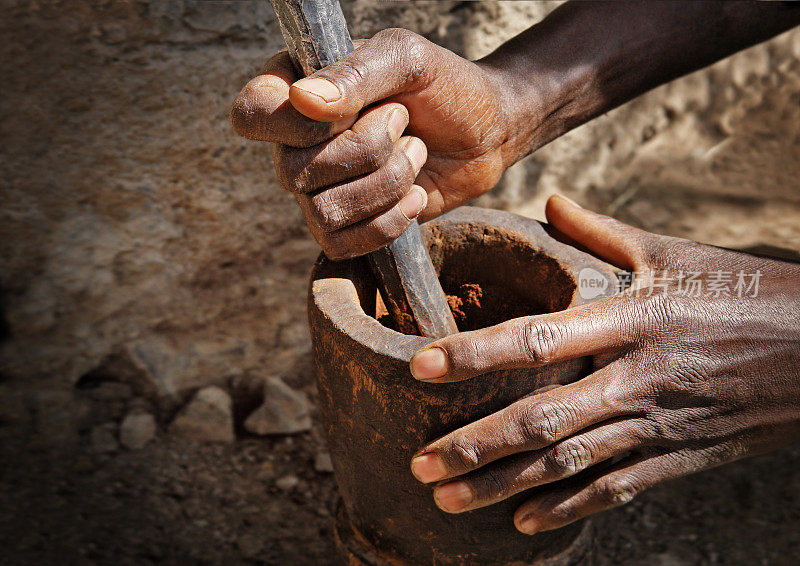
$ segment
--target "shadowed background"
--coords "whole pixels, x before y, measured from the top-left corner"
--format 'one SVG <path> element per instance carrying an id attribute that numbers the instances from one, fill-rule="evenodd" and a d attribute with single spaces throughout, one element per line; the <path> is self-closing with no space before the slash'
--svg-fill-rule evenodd
<path id="1" fill-rule="evenodd" d="M 320 431 L 307 419 L 315 410 L 304 299 L 309 269 L 320 250 L 305 228 L 292 196 L 278 189 L 267 146 L 235 137 L 226 118 L 236 92 L 284 42 L 266 1 L 33 1 L 1 0 L 3 42 L 0 46 L 0 443 L 0 540 L 12 562 L 159 561 L 322 563 L 332 562 L 329 518 L 335 495 Z M 559 139 L 509 170 L 497 188 L 476 203 L 541 218 L 546 197 L 557 192 L 644 229 L 725 246 L 769 245 L 800 249 L 800 33 L 797 29 L 652 92 Z M 797 452 L 789 450 L 665 486 L 602 518 L 599 561 L 651 564 L 789 563 L 800 547 L 800 477 Z M 406 27 L 469 58 L 477 58 L 546 15 L 558 2 L 380 2 L 359 0 L 343 3 L 353 37 L 367 37 L 385 27 Z"/>

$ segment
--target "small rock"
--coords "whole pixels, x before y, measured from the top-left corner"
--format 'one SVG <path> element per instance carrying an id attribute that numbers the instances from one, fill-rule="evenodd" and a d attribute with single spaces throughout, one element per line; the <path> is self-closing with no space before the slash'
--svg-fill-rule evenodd
<path id="1" fill-rule="evenodd" d="M 330 455 L 328 452 L 318 452 L 315 458 L 314 465 L 315 472 L 316 471 L 319 473 L 331 473 L 334 471 Z"/>
<path id="2" fill-rule="evenodd" d="M 153 415 L 146 413 L 134 413 L 126 415 L 120 426 L 119 438 L 122 445 L 131 450 L 137 450 L 143 448 L 155 435 L 157 428 Z"/>
<path id="3" fill-rule="evenodd" d="M 212 386 L 200 390 L 190 402 L 182 409 L 170 426 L 170 432 L 190 440 L 203 441 L 234 442 L 235 437 L 231 398 L 225 391 L 217 387 Z"/>
<path id="4" fill-rule="evenodd" d="M 265 380 L 264 389 L 264 403 L 248 417 L 243 425 L 246 431 L 257 435 L 292 434 L 306 431 L 311 428 L 310 405 L 304 394 L 291 388 L 278 378 L 270 377 Z"/>
<path id="5" fill-rule="evenodd" d="M 294 475 L 288 475 L 280 478 L 275 482 L 277 487 L 282 490 L 286 491 L 290 491 L 294 489 L 299 483 L 299 479 Z"/>
<path id="6" fill-rule="evenodd" d="M 109 423 L 93 427 L 90 433 L 90 440 L 93 451 L 97 453 L 112 453 L 117 451 L 119 447 L 116 437 L 116 425 L 112 423 Z"/>

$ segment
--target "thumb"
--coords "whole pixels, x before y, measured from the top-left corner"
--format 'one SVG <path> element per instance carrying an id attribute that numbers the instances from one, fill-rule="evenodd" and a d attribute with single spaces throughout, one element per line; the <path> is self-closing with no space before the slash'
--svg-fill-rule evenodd
<path id="1" fill-rule="evenodd" d="M 472 331 L 457 333 L 432 342 L 414 354 L 410 362 L 411 373 L 416 379 L 433 383 L 460 381 L 494 371 L 535 367 L 617 350 L 635 343 L 646 327 L 636 317 L 637 305 L 626 296 L 615 295 L 607 298 L 559 312 L 513 319 L 494 326 Z"/>
<path id="2" fill-rule="evenodd" d="M 649 254 L 656 242 L 653 234 L 638 229 L 607 216 L 584 209 L 569 199 L 560 195 L 553 195 L 547 202 L 545 212 L 548 222 L 561 233 L 606 261 L 620 268 L 641 272 L 646 272 L 649 268 Z"/>
<path id="3" fill-rule="evenodd" d="M 419 80 L 425 53 L 432 44 L 417 34 L 404 29 L 390 29 L 382 31 L 360 45 L 344 59 L 294 83 L 289 90 L 289 100 L 295 109 L 313 120 L 328 122 L 354 115 L 372 103 L 407 90 Z"/>

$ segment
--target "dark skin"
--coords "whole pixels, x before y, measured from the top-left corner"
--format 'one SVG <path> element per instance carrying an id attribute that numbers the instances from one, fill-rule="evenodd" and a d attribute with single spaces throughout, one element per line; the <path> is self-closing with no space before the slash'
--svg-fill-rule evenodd
<path id="1" fill-rule="evenodd" d="M 472 379 L 497 369 L 530 367 L 582 356 L 594 356 L 594 373 L 575 383 L 530 396 L 420 448 L 410 466 L 417 479 L 433 485 L 437 506 L 453 514 L 485 506 L 536 486 L 513 519 L 519 531 L 531 534 L 560 526 L 627 501 L 660 482 L 787 445 L 800 436 L 800 266 L 645 232 L 583 209 L 562 197 L 553 197 L 547 204 L 547 220 L 558 233 L 614 265 L 641 274 L 631 290 L 562 312 L 520 319 L 438 340 L 413 356 L 410 371 L 418 379 L 436 383 Z M 230 114 L 235 130 L 247 138 L 271 142 L 281 185 L 295 193 L 311 230 L 328 255 L 335 259 L 364 254 L 396 238 L 415 216 L 426 221 L 489 190 L 509 165 L 560 135 L 650 89 L 800 24 L 800 6 L 782 2 L 568 2 L 541 22 L 480 61 L 470 62 L 405 30 L 387 30 L 364 42 L 346 60 L 298 82 L 285 53 L 274 56 L 241 93 Z M 760 274 L 756 294 L 686 294 L 679 273 L 700 273 L 707 289 L 716 272 Z M 671 274 L 660 282 L 653 272 Z"/>

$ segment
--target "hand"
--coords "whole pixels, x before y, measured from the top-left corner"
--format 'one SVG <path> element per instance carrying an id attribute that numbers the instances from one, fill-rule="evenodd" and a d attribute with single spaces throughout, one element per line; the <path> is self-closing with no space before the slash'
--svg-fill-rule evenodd
<path id="1" fill-rule="evenodd" d="M 281 185 L 296 195 L 312 233 L 329 257 L 336 259 L 363 254 L 383 246 L 401 234 L 415 217 L 428 220 L 491 189 L 506 167 L 520 156 L 507 154 L 505 145 L 511 140 L 499 79 L 489 66 L 479 66 L 406 30 L 390 29 L 362 42 L 347 58 L 299 82 L 286 51 L 270 59 L 260 74 L 246 85 L 232 107 L 231 120 L 236 133 L 247 138 L 273 142 L 273 158 Z"/>
<path id="2" fill-rule="evenodd" d="M 556 196 L 547 203 L 547 218 L 558 231 L 614 264 L 642 275 L 629 291 L 561 312 L 512 320 L 490 328 L 457 334 L 432 343 L 413 357 L 410 368 L 417 379 L 433 382 L 459 381 L 500 369 L 530 367 L 582 356 L 594 356 L 595 372 L 580 381 L 521 399 L 505 409 L 459 429 L 423 447 L 411 462 L 412 472 L 422 482 L 440 482 L 433 491 L 438 506 L 446 512 L 460 512 L 486 506 L 538 485 L 513 517 L 517 529 L 528 534 L 559 527 L 586 516 L 628 502 L 639 493 L 663 481 L 782 446 L 800 438 L 800 266 L 644 232 L 584 209 Z M 703 296 L 691 296 L 686 279 L 679 288 L 680 274 L 703 273 Z M 718 271 L 733 273 L 728 293 L 713 293 Z M 738 272 L 748 276 L 746 282 L 751 285 L 760 272 L 757 289 L 745 290 L 741 299 L 735 287 Z"/>

